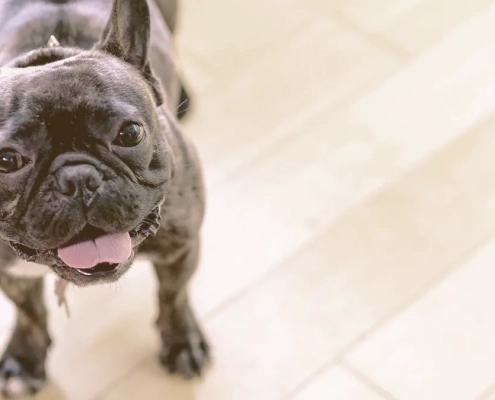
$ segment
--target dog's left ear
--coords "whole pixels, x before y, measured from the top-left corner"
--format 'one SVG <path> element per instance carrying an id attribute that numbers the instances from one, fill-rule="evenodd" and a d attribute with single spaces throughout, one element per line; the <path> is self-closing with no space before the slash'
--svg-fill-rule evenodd
<path id="1" fill-rule="evenodd" d="M 148 57 L 148 53 L 150 38 L 150 12 L 147 0 L 114 0 L 111 15 L 100 41 L 95 47 L 112 55 L 117 57 L 137 68 L 150 83 L 155 94 L 158 105 L 162 105 L 163 101 L 160 84 L 152 74 Z"/>
<path id="2" fill-rule="evenodd" d="M 150 33 L 150 14 L 148 5 L 146 0 L 114 0 L 113 6 L 110 18 L 103 33 L 101 40 L 97 45 L 98 49 L 105 51 L 129 63 L 139 70 L 143 70 L 148 62 L 148 53 Z"/>

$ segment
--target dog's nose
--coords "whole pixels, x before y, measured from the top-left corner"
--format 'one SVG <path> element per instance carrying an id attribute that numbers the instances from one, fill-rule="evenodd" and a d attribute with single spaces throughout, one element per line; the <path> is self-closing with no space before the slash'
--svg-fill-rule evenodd
<path id="1" fill-rule="evenodd" d="M 100 173 L 93 166 L 86 164 L 79 165 L 74 165 L 63 167 L 58 171 L 57 180 L 59 191 L 63 194 L 70 197 L 81 196 L 85 199 L 88 195 L 92 196 L 96 190 L 100 187 L 102 180 Z"/>

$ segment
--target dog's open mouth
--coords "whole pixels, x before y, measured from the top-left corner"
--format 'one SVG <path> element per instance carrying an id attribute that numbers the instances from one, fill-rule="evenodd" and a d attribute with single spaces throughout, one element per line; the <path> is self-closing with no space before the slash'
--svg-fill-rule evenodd
<path id="1" fill-rule="evenodd" d="M 141 243 L 144 239 L 157 233 L 160 225 L 160 207 L 156 207 L 137 227 L 129 232 L 119 233 L 106 233 L 95 228 L 87 227 L 68 243 L 56 249 L 46 250 L 35 250 L 14 242 L 10 243 L 16 254 L 23 259 L 48 265 L 57 265 L 61 267 L 71 268 L 80 274 L 89 277 L 106 275 L 116 272 L 122 264 L 126 262 L 132 255 L 133 247 Z"/>

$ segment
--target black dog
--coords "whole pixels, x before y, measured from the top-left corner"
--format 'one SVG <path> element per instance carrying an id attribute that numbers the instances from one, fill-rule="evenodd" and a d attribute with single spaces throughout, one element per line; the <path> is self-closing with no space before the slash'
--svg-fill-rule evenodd
<path id="1" fill-rule="evenodd" d="M 17 307 L 16 328 L 0 362 L 0 389 L 10 396 L 13 377 L 22 382 L 25 390 L 35 393 L 45 382 L 45 359 L 51 342 L 47 327 L 47 312 L 42 300 L 43 281 L 41 276 L 25 277 L 35 268 L 54 271 L 62 280 L 81 286 L 115 281 L 130 268 L 137 253 L 145 255 L 153 262 L 159 282 L 159 314 L 157 323 L 162 339 L 161 361 L 168 370 L 190 377 L 199 374 L 208 360 L 208 346 L 190 307 L 186 287 L 197 265 L 200 242 L 199 233 L 204 215 L 204 191 L 200 163 L 193 146 L 181 133 L 176 120 L 179 105 L 179 117 L 186 112 L 189 99 L 177 76 L 170 47 L 170 36 L 175 24 L 177 3 L 173 0 L 113 0 L 87 0 L 2 0 L 0 4 L 0 236 L 0 287 Z"/>

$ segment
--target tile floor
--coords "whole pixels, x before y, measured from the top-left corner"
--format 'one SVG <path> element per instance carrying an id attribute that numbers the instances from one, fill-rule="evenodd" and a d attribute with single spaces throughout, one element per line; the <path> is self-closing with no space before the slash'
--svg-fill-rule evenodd
<path id="1" fill-rule="evenodd" d="M 53 279 L 48 279 L 47 301 L 52 305 L 51 325 L 57 342 L 48 362 L 52 383 L 38 398 L 80 400 L 495 400 L 495 119 L 495 0 L 183 0 L 181 24 L 177 45 L 186 77 L 195 93 L 195 108 L 184 128 L 196 141 L 205 163 L 209 188 L 209 208 L 205 225 L 202 265 L 191 286 L 192 297 L 215 350 L 215 363 L 203 379 L 188 383 L 166 375 L 155 362 L 158 342 L 153 326 L 155 285 L 149 265 L 139 262 L 127 277 L 114 286 L 70 291 L 73 318 L 67 319 L 52 295 Z M 4 298 L 0 299 L 0 341 L 5 342 L 14 312 Z"/>

